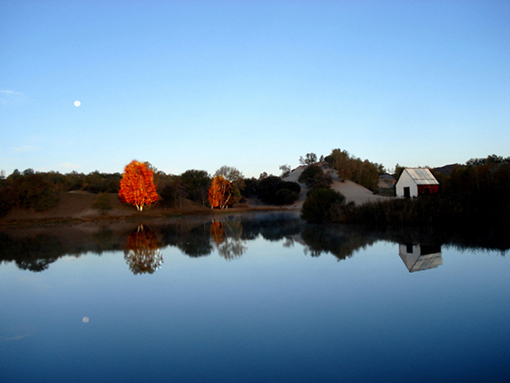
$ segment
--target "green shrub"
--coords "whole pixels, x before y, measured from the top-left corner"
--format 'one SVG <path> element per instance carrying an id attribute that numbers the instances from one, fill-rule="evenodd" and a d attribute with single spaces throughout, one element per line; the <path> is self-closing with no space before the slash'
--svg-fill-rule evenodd
<path id="1" fill-rule="evenodd" d="M 298 199 L 301 188 L 298 183 L 294 182 L 284 181 L 280 178 L 275 176 L 269 176 L 259 181 L 257 188 L 257 195 L 262 201 L 269 204 L 282 205 L 291 204 Z"/>
<path id="2" fill-rule="evenodd" d="M 44 211 L 56 206 L 58 202 L 59 198 L 58 192 L 54 192 L 52 191 L 46 190 L 33 199 L 31 203 L 31 207 L 36 211 L 41 212 L 39 211 Z"/>
<path id="3" fill-rule="evenodd" d="M 294 191 L 292 191 L 288 189 L 280 189 L 276 192 L 275 197 L 275 201 L 277 205 L 288 205 L 293 203 L 298 199 L 299 195 L 299 194 Z"/>
<path id="4" fill-rule="evenodd" d="M 313 190 L 309 194 L 303 205 L 301 213 L 301 218 L 309 222 L 331 222 L 332 218 L 331 213 L 334 206 L 341 205 L 345 203 L 345 197 L 341 194 L 331 189 L 322 188 Z"/>
<path id="5" fill-rule="evenodd" d="M 319 176 L 323 175 L 323 171 L 322 170 L 318 165 L 312 164 L 313 165 L 309 165 L 306 169 L 305 168 L 299 177 L 298 180 L 300 183 L 304 183 L 307 187 L 311 187 L 314 183 L 316 175 L 317 176 L 321 177 Z"/>
<path id="6" fill-rule="evenodd" d="M 39 174 L 35 174 L 27 173 L 27 175 L 17 177 L 12 184 L 12 201 L 19 207 L 27 209 L 33 209 L 37 211 L 43 211 L 56 206 L 60 195 L 54 191 L 54 186 Z"/>
<path id="7" fill-rule="evenodd" d="M 99 193 L 96 197 L 91 206 L 93 209 L 97 209 L 100 210 L 101 214 L 105 214 L 108 210 L 112 210 L 111 209 L 110 197 L 108 193 Z"/>

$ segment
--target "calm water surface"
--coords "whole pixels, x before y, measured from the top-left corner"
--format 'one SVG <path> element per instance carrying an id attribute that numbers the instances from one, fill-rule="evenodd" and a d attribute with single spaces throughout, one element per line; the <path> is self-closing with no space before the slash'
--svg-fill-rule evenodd
<path id="1" fill-rule="evenodd" d="M 103 382 L 115 380 L 126 382 L 317 382 L 360 381 L 451 382 L 510 381 L 510 262 L 505 246 L 492 250 L 435 236 L 397 233 L 377 233 L 337 226 L 308 226 L 292 214 L 256 214 L 249 216 L 226 216 L 219 219 L 194 218 L 151 222 L 144 224 L 123 223 L 110 227 L 82 226 L 16 229 L 0 233 L 0 380 L 4 382 Z"/>

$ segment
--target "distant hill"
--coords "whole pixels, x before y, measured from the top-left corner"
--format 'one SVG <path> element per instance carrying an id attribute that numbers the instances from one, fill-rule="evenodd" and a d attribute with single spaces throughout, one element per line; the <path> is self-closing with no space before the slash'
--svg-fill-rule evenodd
<path id="1" fill-rule="evenodd" d="M 446 175 L 450 175 L 454 166 L 459 165 L 457 164 L 450 164 L 448 165 L 444 165 L 444 166 L 431 169 L 432 171 L 440 173 Z"/>

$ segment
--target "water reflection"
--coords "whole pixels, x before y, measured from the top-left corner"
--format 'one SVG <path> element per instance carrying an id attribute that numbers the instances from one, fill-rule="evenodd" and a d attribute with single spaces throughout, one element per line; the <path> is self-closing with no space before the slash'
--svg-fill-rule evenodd
<path id="1" fill-rule="evenodd" d="M 15 262 L 18 268 L 35 272 L 40 272 L 48 269 L 50 264 L 54 262 L 63 255 L 62 246 L 59 240 L 49 234 L 37 234 L 24 238 L 18 240 L 0 232 L 0 262 Z"/>
<path id="2" fill-rule="evenodd" d="M 245 240 L 241 239 L 243 231 L 243 228 L 240 220 L 223 220 L 221 221 L 213 219 L 211 223 L 210 230 L 211 236 L 215 242 L 218 253 L 221 257 L 229 261 L 241 257 L 247 249 L 248 247 Z"/>
<path id="3" fill-rule="evenodd" d="M 368 234 L 357 231 L 352 231 L 345 227 L 332 225 L 328 226 L 320 225 L 306 225 L 303 229 L 300 235 L 305 245 L 305 253 L 309 253 L 313 257 L 317 257 L 323 254 L 332 254 L 339 260 L 343 260 L 352 256 L 355 251 L 362 249 L 375 243 L 378 239 Z"/>
<path id="4" fill-rule="evenodd" d="M 163 261 L 163 257 L 160 249 L 161 245 L 156 236 L 147 226 L 140 224 L 135 231 L 129 234 L 127 241 L 126 248 L 124 252 L 124 257 L 129 267 L 134 275 L 147 273 L 151 274 L 161 267 Z"/>
<path id="5" fill-rule="evenodd" d="M 443 264 L 441 249 L 441 245 L 431 245 L 409 244 L 399 244 L 399 255 L 410 272 L 414 272 L 436 268 Z"/>
<path id="6" fill-rule="evenodd" d="M 469 249 L 499 249 L 503 256 L 510 247 L 510 237 L 506 231 L 482 233 L 448 233 L 427 228 L 414 229 L 406 228 L 371 228 L 347 225 L 313 225 L 304 223 L 296 213 L 247 214 L 216 217 L 190 217 L 155 220 L 150 221 L 151 230 L 144 223 L 134 228 L 129 221 L 100 226 L 93 223 L 70 226 L 34 227 L 24 229 L 4 228 L 0 233 L 0 263 L 15 262 L 18 268 L 35 272 L 47 270 L 52 263 L 64 256 L 79 256 L 90 252 L 100 255 L 105 251 L 123 250 L 127 264 L 134 274 L 154 273 L 163 263 L 162 248 L 175 247 L 189 257 L 203 257 L 216 253 L 227 261 L 238 259 L 246 253 L 252 241 L 259 239 L 279 243 L 285 247 L 292 247 L 312 257 L 332 255 L 340 261 L 351 257 L 357 252 L 379 241 L 386 241 L 400 244 L 399 255 L 409 271 L 426 270 L 442 265 L 441 246 Z M 431 242 L 433 247 L 422 245 Z"/>

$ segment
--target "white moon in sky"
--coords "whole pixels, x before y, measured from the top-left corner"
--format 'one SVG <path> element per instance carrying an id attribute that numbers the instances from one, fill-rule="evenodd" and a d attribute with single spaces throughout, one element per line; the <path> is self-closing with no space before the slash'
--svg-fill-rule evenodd
<path id="1" fill-rule="evenodd" d="M 84 322 L 82 323 L 88 323 L 89 322 L 89 318 L 87 317 L 83 317 L 82 321 Z"/>
<path id="2" fill-rule="evenodd" d="M 74 105 L 75 107 L 79 107 L 81 104 L 81 102 L 77 100 L 77 101 L 74 102 Z"/>

